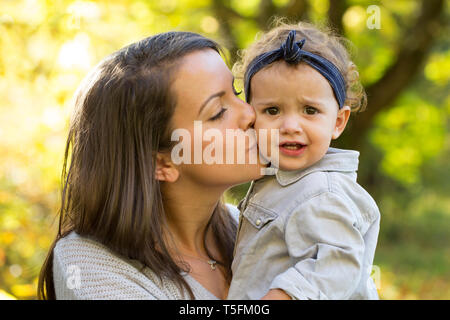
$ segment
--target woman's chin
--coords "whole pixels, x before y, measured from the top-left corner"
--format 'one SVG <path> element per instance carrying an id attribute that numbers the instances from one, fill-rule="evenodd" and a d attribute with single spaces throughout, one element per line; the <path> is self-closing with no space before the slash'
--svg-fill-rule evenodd
<path id="1" fill-rule="evenodd" d="M 220 175 L 224 177 L 224 179 L 228 179 L 232 178 L 234 180 L 229 182 L 235 185 L 242 184 L 260 178 L 264 175 L 263 171 L 266 166 L 258 161 L 256 164 L 243 164 L 235 165 L 229 170 L 224 170 Z"/>

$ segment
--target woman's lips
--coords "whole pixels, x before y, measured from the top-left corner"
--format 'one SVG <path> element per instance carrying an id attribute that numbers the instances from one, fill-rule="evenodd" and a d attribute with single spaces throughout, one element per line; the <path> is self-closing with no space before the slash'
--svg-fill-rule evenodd
<path id="1" fill-rule="evenodd" d="M 281 143 L 280 142 L 279 148 L 281 153 L 282 153 L 289 156 L 297 156 L 301 155 L 304 151 L 306 147 L 307 146 L 297 141 L 286 141 Z"/>

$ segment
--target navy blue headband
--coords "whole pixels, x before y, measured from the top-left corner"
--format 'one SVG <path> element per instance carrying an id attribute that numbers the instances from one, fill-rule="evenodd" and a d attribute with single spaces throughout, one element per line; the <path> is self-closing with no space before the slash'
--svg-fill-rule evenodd
<path id="1" fill-rule="evenodd" d="M 278 49 L 264 53 L 256 57 L 249 65 L 245 74 L 245 91 L 247 103 L 250 99 L 250 83 L 252 76 L 266 66 L 280 59 L 282 59 L 291 64 L 296 64 L 303 61 L 312 67 L 324 76 L 329 82 L 334 92 L 339 108 L 343 108 L 346 98 L 345 82 L 340 72 L 336 66 L 328 60 L 318 55 L 302 50 L 305 40 L 305 38 L 298 42 L 295 42 L 296 30 L 290 31 L 285 43 Z"/>

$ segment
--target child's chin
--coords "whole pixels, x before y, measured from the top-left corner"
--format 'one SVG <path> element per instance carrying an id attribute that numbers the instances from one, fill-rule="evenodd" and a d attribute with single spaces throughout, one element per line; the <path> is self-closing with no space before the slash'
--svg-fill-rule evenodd
<path id="1" fill-rule="evenodd" d="M 279 169 L 285 171 L 292 171 L 301 170 L 305 167 L 303 163 L 299 163 L 295 161 L 280 161 L 279 165 Z"/>

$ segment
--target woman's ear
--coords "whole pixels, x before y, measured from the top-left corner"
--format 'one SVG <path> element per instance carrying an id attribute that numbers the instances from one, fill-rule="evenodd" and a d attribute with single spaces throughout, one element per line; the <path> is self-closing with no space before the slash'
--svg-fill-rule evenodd
<path id="1" fill-rule="evenodd" d="M 338 138 L 344 130 L 346 126 L 349 119 L 349 117 L 351 113 L 351 108 L 348 106 L 343 106 L 338 112 L 337 116 L 336 123 L 332 136 L 333 140 Z"/>
<path id="2" fill-rule="evenodd" d="M 155 178 L 160 181 L 173 182 L 177 181 L 177 180 L 179 176 L 179 171 L 175 166 L 171 160 L 170 157 L 170 153 L 158 153 L 157 156 L 156 168 L 155 173 Z"/>

